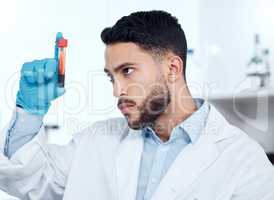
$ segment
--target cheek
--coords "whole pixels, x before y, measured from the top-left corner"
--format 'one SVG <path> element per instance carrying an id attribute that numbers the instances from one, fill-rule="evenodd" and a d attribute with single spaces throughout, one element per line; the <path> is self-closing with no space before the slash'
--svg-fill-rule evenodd
<path id="1" fill-rule="evenodd" d="M 143 102 L 147 97 L 150 92 L 155 86 L 156 85 L 161 84 L 161 82 L 162 81 L 158 80 L 158 76 L 152 76 L 156 73 L 149 74 L 149 72 L 144 73 L 146 74 L 139 74 L 130 80 L 127 80 L 126 86 L 127 96 L 131 99 L 135 101 L 138 105 L 142 105 Z"/>
<path id="2" fill-rule="evenodd" d="M 154 71 L 154 73 L 148 72 L 144 72 L 146 73 L 139 73 L 137 77 L 135 75 L 134 79 L 130 80 L 133 82 L 129 83 L 130 87 L 131 88 L 135 91 L 144 95 L 147 95 L 145 94 L 149 92 L 147 91 L 151 89 L 149 88 L 153 88 L 153 86 L 159 82 L 159 80 L 158 75 L 157 77 Z"/>
<path id="3" fill-rule="evenodd" d="M 128 96 L 136 101 L 138 101 L 144 99 L 146 96 L 147 90 L 147 86 L 142 83 L 138 82 L 133 82 L 135 83 L 129 83 L 127 86 L 127 94 Z"/>

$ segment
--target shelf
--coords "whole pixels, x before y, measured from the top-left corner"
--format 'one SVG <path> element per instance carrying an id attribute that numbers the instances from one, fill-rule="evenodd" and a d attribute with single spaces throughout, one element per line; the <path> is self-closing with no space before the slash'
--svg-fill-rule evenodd
<path id="1" fill-rule="evenodd" d="M 254 91 L 246 90 L 247 91 L 242 91 L 239 93 L 230 94 L 224 93 L 223 94 L 221 93 L 211 95 L 208 99 L 214 101 L 223 100 L 240 99 L 238 100 L 244 99 L 242 100 L 249 99 L 266 98 L 274 99 L 274 88 L 269 88 L 267 89 L 262 89 Z"/>

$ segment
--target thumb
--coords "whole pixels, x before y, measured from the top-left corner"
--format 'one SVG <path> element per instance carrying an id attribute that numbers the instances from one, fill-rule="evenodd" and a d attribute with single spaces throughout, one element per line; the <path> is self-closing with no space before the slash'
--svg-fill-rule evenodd
<path id="1" fill-rule="evenodd" d="M 57 98 L 58 97 L 63 95 L 65 92 L 65 88 L 61 87 L 59 87 L 57 86 L 55 91 L 56 93 Z"/>
<path id="2" fill-rule="evenodd" d="M 58 59 L 58 52 L 59 54 L 58 49 L 58 41 L 61 39 L 63 39 L 63 35 L 62 32 L 58 32 L 56 35 L 55 46 L 55 53 L 54 57 L 57 61 Z"/>

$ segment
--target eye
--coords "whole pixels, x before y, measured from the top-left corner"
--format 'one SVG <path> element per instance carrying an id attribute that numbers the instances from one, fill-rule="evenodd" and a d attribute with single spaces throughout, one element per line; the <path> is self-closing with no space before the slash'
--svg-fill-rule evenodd
<path id="1" fill-rule="evenodd" d="M 135 70 L 133 68 L 127 67 L 125 68 L 123 68 L 122 71 L 124 75 L 129 75 Z"/>
<path id="2" fill-rule="evenodd" d="M 107 74 L 107 76 L 110 82 L 113 83 L 114 83 L 114 78 L 111 74 Z"/>

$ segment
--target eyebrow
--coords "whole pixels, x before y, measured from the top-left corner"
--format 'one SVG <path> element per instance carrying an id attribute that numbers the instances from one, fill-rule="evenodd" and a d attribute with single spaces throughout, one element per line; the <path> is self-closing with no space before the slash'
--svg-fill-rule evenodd
<path id="1" fill-rule="evenodd" d="M 116 72 L 120 70 L 120 69 L 126 67 L 124 66 L 136 65 L 136 63 L 125 62 L 127 63 L 123 63 L 114 68 L 114 70 L 112 71 Z M 104 72 L 107 73 L 111 73 L 110 70 L 109 70 L 106 68 L 104 68 Z"/>

